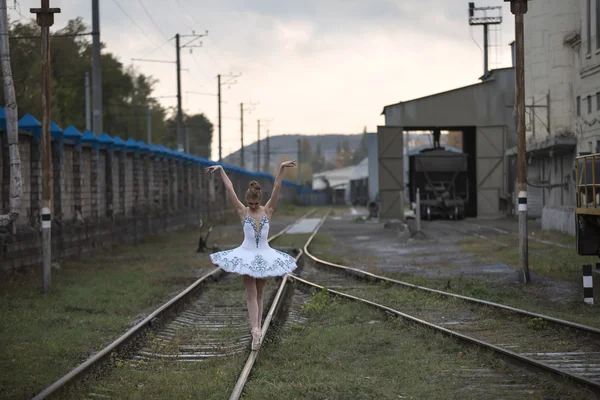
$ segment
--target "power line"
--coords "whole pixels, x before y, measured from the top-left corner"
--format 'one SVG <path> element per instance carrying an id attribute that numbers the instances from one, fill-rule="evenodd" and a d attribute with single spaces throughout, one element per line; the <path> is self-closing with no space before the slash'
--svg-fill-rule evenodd
<path id="1" fill-rule="evenodd" d="M 182 21 L 184 21 L 184 23 L 190 30 L 194 30 L 194 28 L 187 23 L 185 21 L 186 17 L 188 17 L 188 15 L 183 12 L 183 8 L 179 2 L 180 1 L 176 1 L 177 4 L 179 9 L 180 9 L 179 14 L 182 18 Z"/>
<path id="2" fill-rule="evenodd" d="M 50 35 L 51 38 L 67 38 L 85 36 L 91 36 L 93 32 L 87 32 L 89 33 L 69 34 L 60 34 Z M 9 36 L 9 39 L 38 39 L 42 37 L 40 35 L 20 36 L 10 36 L 7 34 L 1 34 L 4 36 Z"/>
<path id="3" fill-rule="evenodd" d="M 148 56 L 154 52 L 160 49 L 170 42 L 174 38 L 170 38 L 162 44 L 154 49 L 148 53 L 141 57 L 142 59 Z"/>
<path id="4" fill-rule="evenodd" d="M 125 10 L 118 2 L 117 0 L 113 0 L 113 1 L 117 6 L 128 18 L 143 34 L 145 38 L 149 41 L 151 41 L 149 36 Z M 161 49 L 161 50 L 168 58 L 168 55 Z M 155 46 L 157 44 L 152 41 Z"/>
<path id="5" fill-rule="evenodd" d="M 138 0 L 138 1 L 142 7 L 146 15 L 147 15 L 154 26 L 163 36 L 165 39 L 169 40 L 168 38 L 160 28 L 155 22 L 150 14 L 146 8 L 141 0 Z"/>

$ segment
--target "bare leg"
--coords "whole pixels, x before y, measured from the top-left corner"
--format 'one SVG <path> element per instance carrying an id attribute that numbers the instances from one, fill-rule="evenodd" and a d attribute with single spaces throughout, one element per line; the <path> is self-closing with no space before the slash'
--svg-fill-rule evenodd
<path id="1" fill-rule="evenodd" d="M 243 275 L 243 279 L 246 293 L 247 305 L 251 327 L 252 330 L 259 327 L 260 319 L 258 312 L 258 308 L 256 284 L 256 279 L 246 275 Z"/>
<path id="2" fill-rule="evenodd" d="M 256 292 L 257 298 L 258 320 L 258 328 L 261 329 L 262 327 L 263 301 L 263 297 L 265 288 L 267 284 L 267 280 L 265 279 L 256 279 Z"/>

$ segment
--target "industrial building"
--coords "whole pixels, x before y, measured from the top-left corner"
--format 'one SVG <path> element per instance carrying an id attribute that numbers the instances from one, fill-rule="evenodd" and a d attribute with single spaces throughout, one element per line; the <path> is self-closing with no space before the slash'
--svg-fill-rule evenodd
<path id="1" fill-rule="evenodd" d="M 482 77 L 482 82 L 472 85 L 425 97 L 386 106 L 382 113 L 385 117 L 385 126 L 378 127 L 377 142 L 377 175 L 376 180 L 373 162 L 370 171 L 370 188 L 379 193 L 382 218 L 403 218 L 405 198 L 405 166 L 402 134 L 409 131 L 430 131 L 436 128 L 443 130 L 462 132 L 463 152 L 468 154 L 468 173 L 470 185 L 470 201 L 465 211 L 467 217 L 498 217 L 504 215 L 510 207 L 511 196 L 514 188 L 508 183 L 509 167 L 505 161 L 505 150 L 516 145 L 515 123 L 512 106 L 515 99 L 515 73 L 513 67 L 492 70 Z"/>

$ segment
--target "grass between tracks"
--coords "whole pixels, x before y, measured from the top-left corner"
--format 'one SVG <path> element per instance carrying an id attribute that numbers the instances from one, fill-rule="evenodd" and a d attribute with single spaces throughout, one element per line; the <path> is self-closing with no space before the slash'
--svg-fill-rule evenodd
<path id="1" fill-rule="evenodd" d="M 530 239 L 528 243 L 529 255 L 529 269 L 538 274 L 550 278 L 571 281 L 580 281 L 582 276 L 582 265 L 588 263 L 593 265 L 598 261 L 598 257 L 585 257 L 579 256 L 574 248 L 566 248 L 539 242 Z M 462 251 L 472 254 L 479 260 L 483 261 L 496 260 L 512 266 L 516 269 L 520 266 L 519 236 L 498 235 L 493 239 L 508 245 L 506 246 L 475 237 L 464 238 L 460 243 Z M 565 244 L 566 238 L 559 237 L 555 234 L 546 233 L 542 236 L 557 243 Z M 572 238 L 570 245 L 575 241 Z"/>
<path id="2" fill-rule="evenodd" d="M 304 309 L 310 321 L 305 325 L 285 328 L 279 332 L 279 337 L 264 348 L 245 391 L 245 399 L 321 399 L 325 398 L 346 399 L 397 399 L 401 398 L 422 399 L 460 399 L 477 394 L 493 399 L 495 389 L 476 381 L 477 369 L 491 368 L 511 374 L 488 353 L 463 348 L 454 341 L 428 330 L 405 322 L 394 317 L 387 317 L 365 305 L 336 298 L 320 291 Z M 526 393 L 519 398 L 529 398 Z"/>
<path id="3" fill-rule="evenodd" d="M 61 269 L 52 271 L 52 293 L 46 297 L 40 290 L 42 277 L 37 272 L 15 275 L 0 283 L 0 397 L 4 399 L 17 399 L 30 398 L 90 356 L 97 352 L 125 332 L 135 321 L 139 320 L 213 268 L 207 254 L 197 255 L 198 229 L 192 228 L 153 237 L 136 246 L 122 246 L 107 252 L 98 253 L 83 260 L 62 262 Z M 227 228 L 223 225 L 230 220 L 229 216 L 222 220 L 209 223 L 215 228 L 208 242 L 221 245 L 238 245 L 243 237 L 236 220 Z M 308 211 L 309 207 L 281 206 L 277 216 L 291 219 Z"/>
<path id="4" fill-rule="evenodd" d="M 349 266 L 364 265 L 363 270 L 376 274 L 418 285 L 499 303 L 600 328 L 599 309 L 583 303 L 581 289 L 575 292 L 560 285 L 560 280 L 568 281 L 566 285 L 580 284 L 581 276 L 581 264 L 586 262 L 595 263 L 593 257 L 581 257 L 572 249 L 529 241 L 530 247 L 537 254 L 530 254 L 530 268 L 537 273 L 556 278 L 558 282 L 550 281 L 530 285 L 512 284 L 488 281 L 483 278 L 466 277 L 457 274 L 451 277 L 428 277 L 381 269 L 376 266 L 382 262 L 376 254 L 358 253 L 342 243 L 337 243 L 331 234 L 318 234 L 311 244 L 312 253 L 324 260 Z M 518 240 L 504 235 L 498 235 L 494 239 L 509 244 L 508 247 L 475 237 L 464 238 L 460 243 L 461 252 L 472 254 L 474 259 L 484 265 L 501 262 L 511 265 L 517 270 L 519 263 Z M 399 262 L 419 266 L 423 268 L 440 267 L 440 261 L 436 261 L 434 266 L 419 261 L 418 257 L 411 260 L 409 256 Z M 553 232 L 546 232 L 543 239 L 565 244 L 568 239 L 564 235 Z M 445 269 L 454 269 L 458 267 L 448 263 L 443 263 Z"/>
<path id="5" fill-rule="evenodd" d="M 212 269 L 208 256 L 196 254 L 198 229 L 188 229 L 148 239 L 145 243 L 134 246 L 125 246 L 78 261 L 64 262 L 60 270 L 52 270 L 52 293 L 46 297 L 40 290 L 41 276 L 34 274 L 13 277 L 7 281 L 1 282 L 0 323 L 0 364 L 4 370 L 0 377 L 0 392 L 3 398 L 29 398 L 122 334 L 137 316 L 150 313 L 169 297 L 195 281 L 198 277 Z M 226 241 L 228 232 L 216 233 L 215 237 Z"/>

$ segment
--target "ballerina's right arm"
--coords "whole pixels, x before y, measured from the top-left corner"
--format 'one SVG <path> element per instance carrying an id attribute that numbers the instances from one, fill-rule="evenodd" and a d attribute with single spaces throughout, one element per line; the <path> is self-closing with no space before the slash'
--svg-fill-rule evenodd
<path id="1" fill-rule="evenodd" d="M 231 181 L 224 170 L 221 165 L 215 165 L 205 169 L 205 172 L 212 173 L 218 169 L 220 170 L 221 177 L 227 191 L 228 197 L 231 203 L 235 210 L 242 219 L 245 216 L 246 208 L 240 201 L 237 196 L 234 189 L 233 185 Z"/>

